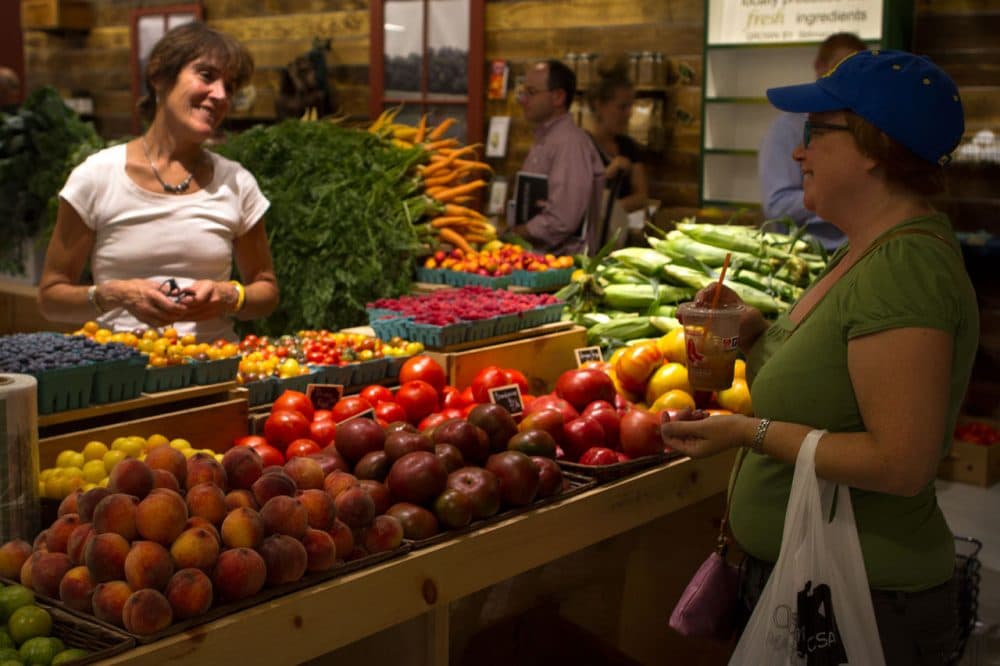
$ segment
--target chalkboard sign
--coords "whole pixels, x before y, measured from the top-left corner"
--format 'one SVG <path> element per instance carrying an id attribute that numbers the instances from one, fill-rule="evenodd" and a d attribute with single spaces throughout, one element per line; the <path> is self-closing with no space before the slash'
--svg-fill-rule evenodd
<path id="1" fill-rule="evenodd" d="M 582 366 L 585 363 L 593 361 L 602 362 L 603 358 L 602 352 L 600 346 L 592 346 L 573 349 L 578 368 Z"/>
<path id="2" fill-rule="evenodd" d="M 344 389 L 343 385 L 335 384 L 308 384 L 306 391 L 306 395 L 312 403 L 315 409 L 319 409 L 330 410 L 341 399 Z"/>
<path id="3" fill-rule="evenodd" d="M 372 420 L 376 420 L 376 416 L 373 408 L 369 408 L 365 410 L 348 418 L 338 422 L 337 424 L 345 423 L 348 421 L 359 418 L 366 418 Z"/>
<path id="4" fill-rule="evenodd" d="M 516 383 L 504 386 L 492 388 L 488 391 L 491 403 L 504 407 L 513 416 L 520 415 L 523 411 L 523 403 L 519 387 Z"/>

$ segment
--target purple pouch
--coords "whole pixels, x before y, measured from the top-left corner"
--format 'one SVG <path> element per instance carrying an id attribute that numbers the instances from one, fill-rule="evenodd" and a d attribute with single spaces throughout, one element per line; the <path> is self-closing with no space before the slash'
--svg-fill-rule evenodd
<path id="1" fill-rule="evenodd" d="M 725 640 L 731 637 L 735 627 L 735 611 L 737 606 L 739 573 L 737 568 L 729 564 L 719 552 L 713 552 L 703 563 L 688 584 L 670 617 L 669 626 L 683 635 Z"/>

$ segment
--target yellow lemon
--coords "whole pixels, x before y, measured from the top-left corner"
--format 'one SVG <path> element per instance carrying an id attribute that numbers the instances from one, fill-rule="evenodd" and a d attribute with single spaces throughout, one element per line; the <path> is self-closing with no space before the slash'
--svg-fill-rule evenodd
<path id="1" fill-rule="evenodd" d="M 668 362 L 660 366 L 648 380 L 645 393 L 645 399 L 648 404 L 654 404 L 658 398 L 669 391 L 677 389 L 689 394 L 693 393 L 688 378 L 688 372 L 686 366 L 675 362 Z"/>
<path id="2" fill-rule="evenodd" d="M 188 448 L 181 449 L 182 454 L 188 459 L 195 455 L 198 451 L 192 448 L 188 447 Z"/>
<path id="3" fill-rule="evenodd" d="M 193 448 L 188 440 L 181 438 L 175 438 L 169 442 L 169 447 L 183 451 L 184 450 Z"/>
<path id="4" fill-rule="evenodd" d="M 669 361 L 686 365 L 687 357 L 686 353 L 684 331 L 683 327 L 678 327 L 658 339 L 657 345 L 662 355 Z"/>
<path id="5" fill-rule="evenodd" d="M 87 443 L 83 449 L 83 456 L 85 461 L 102 460 L 104 455 L 109 451 L 108 446 L 102 442 L 94 440 Z"/>
<path id="6" fill-rule="evenodd" d="M 146 440 L 146 450 L 169 445 L 170 440 L 163 435 L 158 433 L 149 436 Z"/>
<path id="7" fill-rule="evenodd" d="M 56 466 L 60 468 L 81 467 L 84 461 L 81 453 L 71 450 L 64 450 L 58 454 L 56 461 Z"/>
<path id="8" fill-rule="evenodd" d="M 61 499 L 65 495 L 61 495 L 62 491 L 62 485 L 63 481 L 60 475 L 51 475 L 44 483 L 42 493 L 43 497 L 50 499 Z"/>
<path id="9" fill-rule="evenodd" d="M 38 481 L 42 482 L 46 481 L 55 471 L 55 468 L 46 468 L 41 470 L 39 474 Z"/>
<path id="10" fill-rule="evenodd" d="M 123 453 L 127 457 L 136 458 L 142 453 L 145 441 L 145 439 L 140 437 L 128 437 L 125 442 L 120 445 L 117 450 Z"/>
<path id="11" fill-rule="evenodd" d="M 110 448 L 112 450 L 119 450 L 128 443 L 128 437 L 124 436 L 116 437 L 112 442 Z"/>
<path id="12" fill-rule="evenodd" d="M 750 416 L 753 412 L 752 402 L 750 392 L 746 381 L 741 379 L 734 379 L 733 383 L 730 388 L 717 392 L 716 400 L 721 407 L 736 413 Z"/>
<path id="13" fill-rule="evenodd" d="M 110 473 L 115 465 L 126 457 L 126 453 L 121 450 L 111 450 L 104 456 L 103 461 L 106 473 L 110 474 Z"/>
<path id="14" fill-rule="evenodd" d="M 65 497 L 74 491 L 85 485 L 86 481 L 81 470 L 73 468 L 69 468 L 62 479 L 62 497 Z"/>
<path id="15" fill-rule="evenodd" d="M 677 389 L 673 389 L 660 396 L 651 406 L 649 410 L 653 413 L 659 413 L 668 409 L 681 409 L 688 408 L 693 410 L 697 407 L 694 398 L 687 392 Z"/>
<path id="16" fill-rule="evenodd" d="M 103 460 L 92 460 L 85 463 L 82 469 L 84 478 L 88 483 L 96 483 L 109 474 L 105 468 Z"/>

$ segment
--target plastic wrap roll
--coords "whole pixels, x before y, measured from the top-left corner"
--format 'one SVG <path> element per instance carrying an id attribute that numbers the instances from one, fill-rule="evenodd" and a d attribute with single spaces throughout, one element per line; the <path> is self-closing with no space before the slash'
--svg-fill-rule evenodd
<path id="1" fill-rule="evenodd" d="M 0 374 L 0 469 L 0 543 L 18 537 L 31 542 L 39 528 L 39 507 L 38 484 L 39 467 L 37 433 L 38 429 L 37 394 L 37 383 L 35 377 L 19 374 Z"/>

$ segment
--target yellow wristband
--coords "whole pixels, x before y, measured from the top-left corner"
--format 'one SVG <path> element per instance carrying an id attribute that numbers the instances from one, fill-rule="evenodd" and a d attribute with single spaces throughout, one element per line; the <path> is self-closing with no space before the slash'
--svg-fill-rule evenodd
<path id="1" fill-rule="evenodd" d="M 237 300 L 234 308 L 234 312 L 238 312 L 242 310 L 245 304 L 246 293 L 245 288 L 239 281 L 233 280 L 230 283 L 237 289 Z"/>

